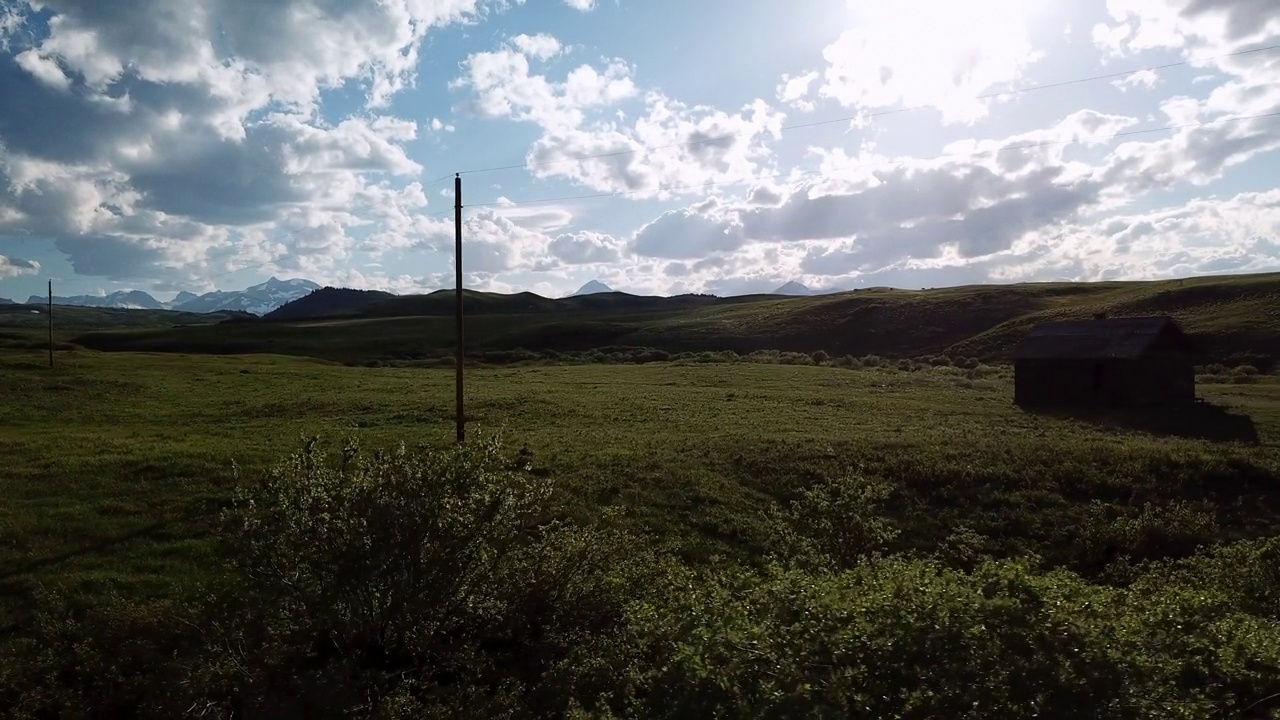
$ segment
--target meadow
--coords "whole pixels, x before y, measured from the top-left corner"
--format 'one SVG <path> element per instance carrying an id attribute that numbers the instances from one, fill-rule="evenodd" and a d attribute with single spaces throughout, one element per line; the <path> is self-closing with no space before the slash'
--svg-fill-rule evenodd
<path id="1" fill-rule="evenodd" d="M 663 578 L 684 577 L 685 590 L 647 598 L 633 587 L 618 603 L 636 654 L 657 652 L 646 643 L 677 633 L 667 620 L 704 614 L 743 627 L 685 629 L 661 667 L 703 652 L 678 685 L 689 703 L 669 710 L 828 715 L 823 697 L 853 698 L 833 677 L 798 660 L 818 652 L 783 631 L 739 645 L 777 622 L 800 629 L 803 620 L 755 616 L 743 596 L 783 614 L 810 601 L 820 626 L 865 605 L 830 606 L 831 597 L 874 598 L 884 582 L 914 582 L 916 599 L 937 596 L 891 629 L 904 641 L 966 657 L 964 635 L 991 621 L 952 607 L 942 639 L 920 636 L 942 599 L 984 586 L 1020 567 L 1021 583 L 1071 582 L 1067 605 L 1092 592 L 1095 609 L 1053 623 L 1096 625 L 1087 644 L 1125 635 L 1095 612 L 1135 622 L 1134 637 L 1151 637 L 1153 623 L 1184 623 L 1187 645 L 1129 647 L 1083 680 L 1061 680 L 1059 650 L 1014 648 L 1048 631 L 1026 628 L 999 651 L 1041 653 L 1052 682 L 1017 702 L 1060 701 L 1070 681 L 1115 717 L 1203 717 L 1280 692 L 1280 658 L 1264 647 L 1280 637 L 1280 589 L 1227 591 L 1215 571 L 1272 572 L 1280 513 L 1280 383 L 1272 375 L 1200 385 L 1208 414 L 1177 424 L 1165 414 L 1031 414 L 1013 406 L 1009 368 L 813 366 L 749 362 L 668 362 L 637 365 L 544 365 L 470 369 L 466 378 L 470 444 L 482 447 L 500 435 L 505 466 L 552 488 L 538 503 L 538 527 L 552 519 L 587 529 L 606 521 L 629 557 L 643 548 L 661 560 Z M 0 697 L 26 708 L 73 707 L 86 697 L 68 680 L 31 695 L 32 678 L 12 668 L 58 666 L 77 653 L 32 659 L 33 645 L 59 646 L 36 631 L 54 601 L 85 623 L 82 603 L 193 603 L 228 573 L 222 518 L 237 487 L 250 485 L 312 439 L 336 452 L 353 437 L 367 450 L 406 443 L 448 448 L 453 434 L 453 372 L 426 368 L 364 368 L 299 357 L 61 352 L 52 371 L 41 353 L 13 350 L 0 354 L 0 583 L 11 671 L 0 679 Z M 1166 618 L 1124 616 L 1124 593 L 1182 592 L 1194 582 L 1169 577 L 1196 572 L 1240 617 L 1174 604 Z M 658 672 L 641 691 L 609 691 L 593 712 L 659 716 L 651 701 L 669 679 Z M 568 689 L 537 700 L 541 678 L 495 715 L 562 713 Z M 875 712 L 922 718 L 953 705 L 884 696 Z M 781 683 L 763 697 L 718 675 L 717 664 L 756 683 Z M 928 679 L 901 667 L 901 678 L 859 681 L 897 687 Z M 988 675 L 982 681 L 944 678 L 932 681 L 1008 688 L 1012 681 Z M 315 540 L 314 508 L 294 529 L 305 544 Z M 132 703 L 154 702 L 155 687 L 126 692 Z M 1134 683 L 1119 689 L 1094 684 L 1118 673 Z M 1262 566 L 1213 557 L 1212 552 L 1244 553 Z M 713 631 L 722 632 L 727 645 L 697 648 Z M 755 667 L 760 653 L 781 664 L 767 672 Z M 987 717 L 995 710 L 970 709 L 952 716 Z"/>

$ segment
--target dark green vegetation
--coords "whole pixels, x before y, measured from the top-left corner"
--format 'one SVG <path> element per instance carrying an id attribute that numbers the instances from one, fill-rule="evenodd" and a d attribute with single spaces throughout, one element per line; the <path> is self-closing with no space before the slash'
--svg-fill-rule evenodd
<path id="1" fill-rule="evenodd" d="M 475 369 L 468 375 L 473 444 L 467 452 L 412 449 L 417 440 L 446 449 L 452 434 L 452 373 L 414 368 L 357 368 L 291 357 L 67 352 L 51 372 L 39 352 L 0 353 L 0 583 L 6 628 L 0 660 L 0 702 L 9 716 L 398 717 L 887 717 L 1208 718 L 1268 715 L 1280 674 L 1280 381 L 1217 367 L 1199 414 L 1033 415 L 1012 407 L 1008 370 L 988 368 L 681 363 Z M 290 448 L 309 448 L 279 466 Z"/>
<path id="2" fill-rule="evenodd" d="M 241 321 L 255 316 L 240 312 L 192 313 L 175 311 L 80 307 L 54 305 L 54 341 L 63 345 L 65 349 L 70 345 L 67 341 L 86 332 L 109 328 L 128 331 L 145 330 L 158 330 L 171 331 L 190 326 L 211 326 L 219 323 Z M 48 340 L 48 324 L 47 305 L 0 304 L 0 349 L 45 348 Z"/>
<path id="3" fill-rule="evenodd" d="M 509 295 L 466 292 L 468 348 L 479 360 L 487 351 L 580 352 L 610 346 L 640 347 L 667 352 L 733 351 L 742 354 L 763 350 L 913 357 L 944 353 L 998 360 L 1035 321 L 1090 317 L 1099 311 L 1119 315 L 1170 314 L 1201 342 L 1208 361 L 1229 361 L 1240 353 L 1280 356 L 1280 273 L 1153 282 L 1061 283 L 963 287 L 923 291 L 872 289 L 819 297 L 756 296 L 732 298 L 687 295 L 670 299 L 610 293 L 553 300 L 528 293 Z M 230 331 L 224 326 L 110 330 L 76 334 L 73 342 L 98 350 L 212 353 L 268 353 L 310 356 L 350 363 L 420 360 L 451 354 L 454 343 L 453 294 L 441 291 L 430 295 L 392 298 L 325 289 L 273 314 L 284 319 L 242 323 Z"/>

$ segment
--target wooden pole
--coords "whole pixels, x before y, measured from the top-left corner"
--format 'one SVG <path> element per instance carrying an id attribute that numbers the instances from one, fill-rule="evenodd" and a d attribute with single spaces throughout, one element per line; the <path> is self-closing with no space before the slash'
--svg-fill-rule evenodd
<path id="1" fill-rule="evenodd" d="M 455 174 L 455 241 L 456 301 L 456 437 L 458 444 L 465 443 L 464 386 L 464 324 L 463 301 L 462 216 L 462 182 L 459 174 Z"/>
<path id="2" fill-rule="evenodd" d="M 53 301 L 52 282 L 50 278 L 48 282 L 47 313 L 48 327 L 48 344 L 49 364 L 50 368 L 54 368 L 54 352 L 53 329 Z"/>

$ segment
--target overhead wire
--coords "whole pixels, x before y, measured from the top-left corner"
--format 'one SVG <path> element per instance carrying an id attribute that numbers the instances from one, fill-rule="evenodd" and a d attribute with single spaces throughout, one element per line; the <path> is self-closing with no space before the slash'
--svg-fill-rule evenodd
<path id="1" fill-rule="evenodd" d="M 1220 55 L 1153 65 L 1135 69 L 1001 91 L 975 96 L 973 100 L 987 100 L 1103 80 L 1116 79 L 1133 75 L 1204 63 L 1251 54 L 1280 50 L 1280 43 Z M 564 163 L 621 157 L 660 150 L 696 146 L 743 137 L 744 133 L 738 132 L 683 142 L 548 160 L 488 167 L 460 171 L 456 174 L 466 175 L 532 168 Z M 847 122 L 860 121 L 926 109 L 933 105 L 918 105 L 780 126 L 778 133 Z"/>

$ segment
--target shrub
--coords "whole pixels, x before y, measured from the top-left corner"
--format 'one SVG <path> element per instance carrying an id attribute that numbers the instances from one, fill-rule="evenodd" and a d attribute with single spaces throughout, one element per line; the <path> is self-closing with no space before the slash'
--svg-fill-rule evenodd
<path id="1" fill-rule="evenodd" d="M 792 556 L 824 566 L 846 568 L 854 566 L 863 558 L 885 551 L 899 533 L 883 511 L 883 503 L 893 495 L 893 488 L 885 483 L 851 473 L 825 481 L 807 489 L 782 515 L 776 546 Z"/>
<path id="2" fill-rule="evenodd" d="M 982 365 L 981 361 L 976 357 L 972 357 L 965 360 L 960 366 L 968 370 L 976 370 Z"/>
<path id="3" fill-rule="evenodd" d="M 249 675 L 238 702 L 252 713 L 295 716 L 350 712 L 373 715 L 392 706 L 415 715 L 464 707 L 474 699 L 491 696 L 527 712 L 561 714 L 571 698 L 596 699 L 615 671 L 602 658 L 622 620 L 624 607 L 655 587 L 648 560 L 635 541 L 603 527 L 574 527 L 551 521 L 547 509 L 553 490 L 550 482 L 511 468 L 495 440 L 481 440 L 457 450 L 404 449 L 367 455 L 349 446 L 334 463 L 313 442 L 262 481 L 239 492 L 227 516 L 233 554 L 244 577 L 244 605 L 226 633 L 227 658 Z"/>
<path id="4" fill-rule="evenodd" d="M 830 356 L 824 350 L 819 350 L 812 353 L 811 356 L 812 362 L 817 365 L 822 365 L 827 364 L 830 360 Z"/>
<path id="5" fill-rule="evenodd" d="M 851 355 L 844 355 L 832 361 L 833 365 L 844 368 L 853 368 L 859 366 L 859 361 Z"/>
<path id="6" fill-rule="evenodd" d="M 810 365 L 814 364 L 813 358 L 809 355 L 797 352 L 784 352 L 778 354 L 778 362 L 785 365 Z"/>
<path id="7" fill-rule="evenodd" d="M 1202 545 L 1212 542 L 1219 532 L 1217 519 L 1211 512 L 1180 501 L 1165 505 L 1144 504 L 1140 509 L 1126 511 L 1098 502 L 1091 505 L 1080 531 L 1079 547 L 1082 554 L 1082 568 L 1087 571 L 1100 569 L 1103 565 L 1122 557 L 1137 562 L 1191 556 Z"/>
<path id="8" fill-rule="evenodd" d="M 637 697 L 632 716 L 663 718 L 710 717 L 1008 718 L 1140 717 L 1138 712 L 1125 710 L 1125 677 L 1120 662 L 1075 614 L 1077 607 L 1103 595 L 1066 576 L 1038 577 L 1025 567 L 1011 563 L 983 565 L 973 577 L 918 560 L 881 559 L 840 574 L 822 575 L 772 568 L 763 577 L 728 573 L 671 598 L 669 606 L 636 610 L 637 636 L 651 648 L 643 683 L 650 691 Z"/>

